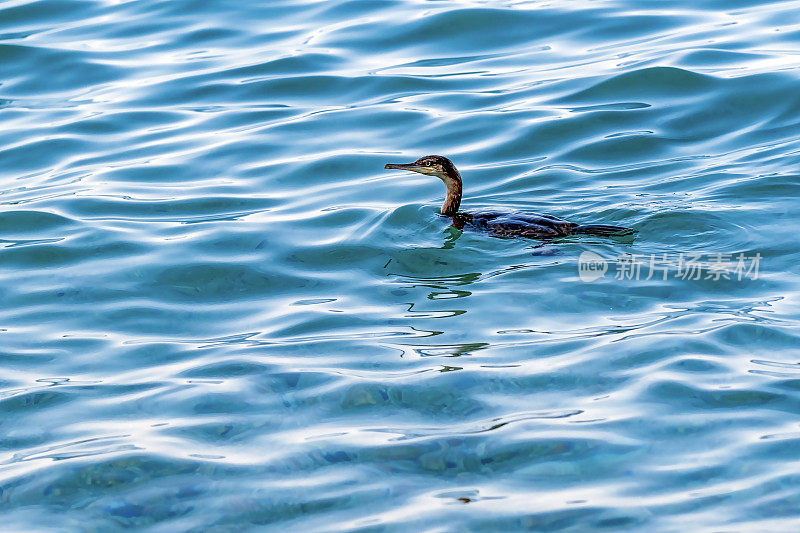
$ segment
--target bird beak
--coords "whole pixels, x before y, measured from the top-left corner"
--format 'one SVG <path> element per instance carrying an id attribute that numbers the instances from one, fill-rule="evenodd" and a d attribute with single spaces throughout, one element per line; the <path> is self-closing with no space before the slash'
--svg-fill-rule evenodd
<path id="1" fill-rule="evenodd" d="M 384 169 L 394 169 L 411 171 L 420 173 L 427 174 L 426 170 L 430 170 L 430 167 L 425 167 L 414 163 L 402 164 L 396 164 L 390 163 L 385 165 Z"/>

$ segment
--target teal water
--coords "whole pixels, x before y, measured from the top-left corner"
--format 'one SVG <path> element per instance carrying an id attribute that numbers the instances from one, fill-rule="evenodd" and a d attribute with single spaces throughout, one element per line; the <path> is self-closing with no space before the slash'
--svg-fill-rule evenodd
<path id="1" fill-rule="evenodd" d="M 0 4 L 0 498 L 4 528 L 16 531 L 232 531 L 268 529 L 299 531 L 792 531 L 800 522 L 800 254 L 798 250 L 800 167 L 800 12 L 796 2 L 472 1 L 373 0 L 252 2 L 12 0 Z M 436 214 L 444 192 L 439 180 L 382 169 L 386 162 L 408 162 L 432 152 L 449 156 L 465 176 L 465 208 L 505 206 L 550 213 L 576 221 L 631 226 L 639 231 L 634 239 L 577 237 L 546 244 L 458 231 Z M 597 280 L 585 282 L 578 264 L 589 253 L 609 270 Z M 680 260 L 700 255 L 700 277 L 679 275 Z M 713 268 L 742 256 L 747 272 Z M 652 258 L 666 261 L 663 273 L 649 269 Z"/>

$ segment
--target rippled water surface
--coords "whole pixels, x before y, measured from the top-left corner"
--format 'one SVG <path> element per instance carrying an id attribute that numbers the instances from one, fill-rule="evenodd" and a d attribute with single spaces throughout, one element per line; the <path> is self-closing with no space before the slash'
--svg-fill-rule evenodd
<path id="1" fill-rule="evenodd" d="M 364 0 L 172 1 L 9 0 L 0 4 L 0 502 L 4 526 L 16 531 L 142 529 L 150 531 L 237 531 L 267 527 L 298 531 L 620 531 L 792 531 L 800 520 L 800 251 L 800 12 L 797 2 L 483 1 Z M 382 169 L 386 162 L 408 162 L 431 152 L 450 156 L 465 176 L 465 208 L 505 207 L 551 213 L 574 221 L 632 226 L 634 238 L 572 237 L 546 243 L 458 231 L 436 213 L 445 192 L 437 179 Z M 696 276 L 681 270 L 692 255 L 701 257 Z"/>

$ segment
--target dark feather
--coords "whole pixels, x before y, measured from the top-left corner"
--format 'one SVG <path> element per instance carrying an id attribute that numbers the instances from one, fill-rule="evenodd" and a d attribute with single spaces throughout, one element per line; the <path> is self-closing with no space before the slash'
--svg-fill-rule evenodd
<path id="1" fill-rule="evenodd" d="M 590 224 L 586 225 L 578 225 L 573 230 L 573 234 L 583 234 L 603 236 L 615 236 L 628 235 L 636 232 L 633 229 L 619 226 L 595 224 Z"/>
<path id="2" fill-rule="evenodd" d="M 544 239 L 560 237 L 576 234 L 603 235 L 624 235 L 632 233 L 631 229 L 617 226 L 601 225 L 579 225 L 551 215 L 516 211 L 469 211 L 457 213 L 453 218 L 455 227 L 462 229 L 466 228 L 486 232 L 498 237 L 519 237 L 537 239 Z"/>

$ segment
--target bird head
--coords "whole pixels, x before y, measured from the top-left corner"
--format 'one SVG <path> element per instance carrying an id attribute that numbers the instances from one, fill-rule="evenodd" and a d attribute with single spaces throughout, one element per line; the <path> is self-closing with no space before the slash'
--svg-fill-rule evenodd
<path id="1" fill-rule="evenodd" d="M 420 158 L 413 163 L 401 164 L 390 163 L 385 165 L 385 169 L 394 169 L 405 170 L 438 177 L 446 183 L 451 180 L 458 180 L 460 183 L 460 175 L 451 161 L 446 157 L 435 155 L 429 155 Z"/>

